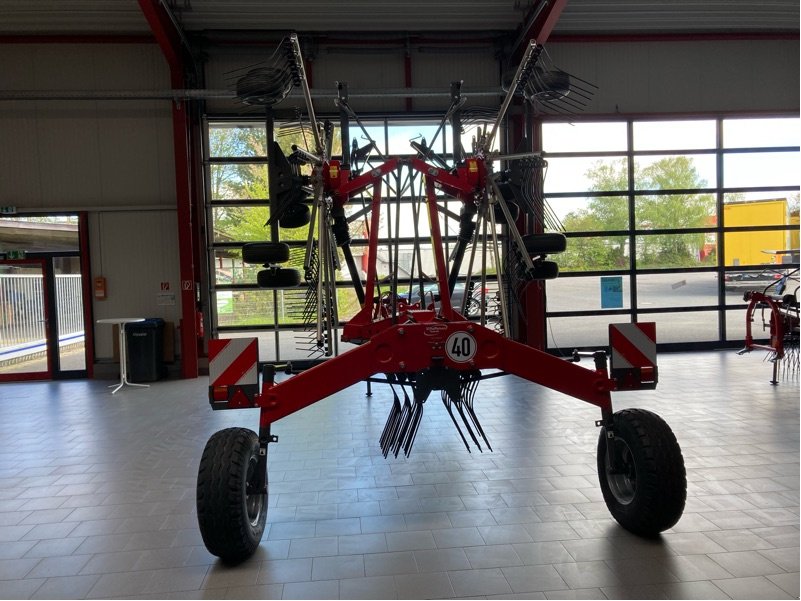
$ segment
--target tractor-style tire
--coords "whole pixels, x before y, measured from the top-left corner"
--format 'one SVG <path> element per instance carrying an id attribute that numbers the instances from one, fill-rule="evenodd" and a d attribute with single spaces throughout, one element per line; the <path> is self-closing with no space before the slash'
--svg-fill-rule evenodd
<path id="1" fill-rule="evenodd" d="M 246 428 L 228 428 L 217 432 L 208 440 L 201 459 L 198 473 L 196 499 L 199 528 L 205 545 L 209 552 L 230 564 L 236 564 L 250 557 L 258 547 L 265 528 L 268 502 L 267 493 L 261 494 L 249 489 L 257 479 L 259 444 L 256 433 Z"/>
<path id="2" fill-rule="evenodd" d="M 249 264 L 270 264 L 287 262 L 290 253 L 288 244 L 278 242 L 252 242 L 243 245 L 242 250 L 243 262 Z"/>
<path id="3" fill-rule="evenodd" d="M 506 218 L 499 202 L 492 206 L 494 207 L 494 216 L 497 224 L 501 225 L 506 224 Z M 519 206 L 514 202 L 506 201 L 507 208 L 509 211 L 512 222 L 515 222 L 519 216 L 520 210 Z"/>
<path id="4" fill-rule="evenodd" d="M 566 237 L 560 233 L 543 233 L 541 234 L 530 234 L 522 237 L 526 249 L 529 255 L 538 255 L 553 254 L 563 252 L 566 248 Z"/>
<path id="5" fill-rule="evenodd" d="M 301 277 L 299 270 L 290 268 L 272 268 L 260 271 L 257 275 L 257 283 L 260 288 L 273 289 L 279 289 L 294 288 L 300 285 Z"/>
<path id="6" fill-rule="evenodd" d="M 301 203 L 297 203 L 289 206 L 284 212 L 279 219 L 279 225 L 281 228 L 292 229 L 302 227 L 310 223 L 310 209 L 308 205 Z"/>
<path id="7" fill-rule="evenodd" d="M 613 414 L 613 444 L 620 458 L 619 470 L 613 471 L 607 455 L 607 427 L 601 429 L 598 445 L 597 462 L 600 485 L 606 505 L 614 518 L 626 529 L 640 536 L 653 537 L 676 524 L 682 515 L 686 499 L 686 474 L 682 453 L 674 434 L 668 425 L 657 415 L 649 411 L 637 409 L 626 409 Z"/>
<path id="8" fill-rule="evenodd" d="M 532 279 L 539 280 L 544 280 L 557 279 L 559 272 L 558 264 L 552 261 L 539 261 L 534 263 L 534 268 L 532 274 Z"/>

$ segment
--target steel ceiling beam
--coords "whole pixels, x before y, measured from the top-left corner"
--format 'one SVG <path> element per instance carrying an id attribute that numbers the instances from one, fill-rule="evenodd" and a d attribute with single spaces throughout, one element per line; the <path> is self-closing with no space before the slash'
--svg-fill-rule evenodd
<path id="1" fill-rule="evenodd" d="M 511 51 L 513 62 L 519 60 L 530 40 L 534 40 L 541 45 L 545 43 L 553 30 L 566 5 L 568 0 L 539 0 L 532 5 L 519 29 L 519 33 Z"/>

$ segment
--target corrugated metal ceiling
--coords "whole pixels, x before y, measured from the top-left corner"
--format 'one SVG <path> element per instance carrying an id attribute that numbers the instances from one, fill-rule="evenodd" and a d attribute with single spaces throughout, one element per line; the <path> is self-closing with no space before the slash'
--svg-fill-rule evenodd
<path id="1" fill-rule="evenodd" d="M 378 0 L 225 0 L 171 0 L 170 4 L 187 31 L 218 30 L 267 30 L 308 32 L 453 31 L 512 31 L 518 27 L 532 0 Z M 569 0 L 555 29 L 556 34 L 674 33 L 691 32 L 799 32 L 799 0 L 660 0 Z M 136 0 L 0 0 L 0 34 L 19 34 L 145 33 L 149 31 Z"/>

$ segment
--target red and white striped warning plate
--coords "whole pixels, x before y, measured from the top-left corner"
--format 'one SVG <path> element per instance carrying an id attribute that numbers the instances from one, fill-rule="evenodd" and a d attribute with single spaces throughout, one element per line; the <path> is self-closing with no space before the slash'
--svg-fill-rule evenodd
<path id="1" fill-rule="evenodd" d="M 258 338 L 236 338 L 234 339 L 213 339 L 209 341 L 209 370 L 210 386 L 258 385 Z"/>
<path id="2" fill-rule="evenodd" d="M 611 369 L 646 368 L 656 366 L 656 324 L 652 322 L 609 324 L 609 335 L 611 350 L 611 358 L 610 365 Z"/>

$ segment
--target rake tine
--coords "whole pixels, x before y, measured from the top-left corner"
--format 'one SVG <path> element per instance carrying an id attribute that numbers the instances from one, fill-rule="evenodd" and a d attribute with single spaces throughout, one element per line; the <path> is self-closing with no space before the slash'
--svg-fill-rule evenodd
<path id="1" fill-rule="evenodd" d="M 467 412 L 474 424 L 477 431 L 484 441 L 489 450 L 492 451 L 492 448 L 485 434 L 471 405 L 466 404 L 466 408 Z"/>
<path id="2" fill-rule="evenodd" d="M 462 401 L 454 402 L 457 410 L 464 423 L 466 429 L 468 433 L 479 450 L 479 451 L 483 453 L 483 451 L 477 438 L 475 435 L 465 414 L 462 407 L 463 403 Z"/>
<path id="3" fill-rule="evenodd" d="M 393 394 L 393 404 L 383 432 L 379 441 L 379 444 L 385 459 L 392 445 L 391 443 L 398 424 L 398 419 L 401 413 L 400 401 L 395 391 L 394 387 L 390 384 Z"/>
<path id="4" fill-rule="evenodd" d="M 443 402 L 466 448 L 469 453 L 471 453 L 471 450 L 467 441 L 452 411 L 451 405 L 451 401 L 444 396 L 443 397 Z"/>
<path id="5" fill-rule="evenodd" d="M 412 416 L 410 427 L 404 446 L 404 452 L 407 458 L 408 457 L 415 439 L 420 425 L 423 412 L 423 403 L 419 401 L 415 401 L 414 412 Z"/>
<path id="6" fill-rule="evenodd" d="M 412 406 L 409 398 L 404 389 L 404 404 L 400 421 L 399 427 L 392 443 L 394 446 L 393 452 L 395 457 L 398 456 L 402 443 L 405 438 L 410 422 L 412 414 Z"/>

